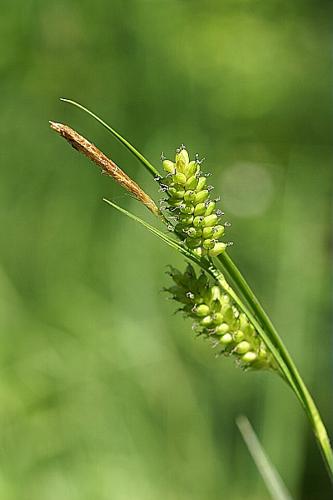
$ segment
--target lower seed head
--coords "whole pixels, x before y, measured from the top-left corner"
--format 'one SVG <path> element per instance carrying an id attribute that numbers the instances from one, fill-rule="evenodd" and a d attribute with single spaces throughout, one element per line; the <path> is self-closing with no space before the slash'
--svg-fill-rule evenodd
<path id="1" fill-rule="evenodd" d="M 171 267 L 170 274 L 177 286 L 169 287 L 169 291 L 176 300 L 182 304 L 182 310 L 189 316 L 196 320 L 195 327 L 197 332 L 220 344 L 222 352 L 235 357 L 244 369 L 262 369 L 266 368 L 277 369 L 271 355 L 261 340 L 252 324 L 244 313 L 240 313 L 236 305 L 230 295 L 224 292 L 220 286 L 211 283 L 207 274 L 203 271 L 197 276 L 193 267 L 189 264 L 184 274 Z M 203 248 L 199 246 L 193 250 L 202 254 Z"/>

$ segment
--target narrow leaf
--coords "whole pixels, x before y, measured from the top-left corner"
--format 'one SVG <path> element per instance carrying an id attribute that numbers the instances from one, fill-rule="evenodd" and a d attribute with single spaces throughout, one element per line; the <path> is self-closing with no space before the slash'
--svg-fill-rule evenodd
<path id="1" fill-rule="evenodd" d="M 91 116 L 96 120 L 103 126 L 115 137 L 140 161 L 145 167 L 149 172 L 149 173 L 155 177 L 159 176 L 159 172 L 157 170 L 137 149 L 123 137 L 114 129 L 105 122 L 99 117 L 91 111 L 82 105 L 72 100 L 64 98 L 60 98 L 61 101 L 71 104 L 82 110 Z"/>
<path id="2" fill-rule="evenodd" d="M 122 208 L 110 200 L 103 198 L 103 202 L 104 201 L 120 212 L 124 214 L 133 220 L 139 223 L 174 249 L 178 251 L 187 258 L 191 260 L 204 269 L 208 270 L 207 266 L 205 265 L 203 261 L 196 257 L 192 252 L 182 245 L 177 241 L 171 238 L 166 234 L 161 231 L 128 211 L 126 209 Z"/>
<path id="3" fill-rule="evenodd" d="M 236 420 L 238 428 L 259 471 L 273 500 L 293 500 L 276 469 L 265 452 L 260 442 L 247 417 L 243 416 L 239 416 Z"/>

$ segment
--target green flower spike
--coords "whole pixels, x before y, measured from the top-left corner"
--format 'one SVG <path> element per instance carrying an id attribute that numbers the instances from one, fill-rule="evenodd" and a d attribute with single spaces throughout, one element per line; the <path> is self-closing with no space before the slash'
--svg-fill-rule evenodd
<path id="1" fill-rule="evenodd" d="M 218 223 L 224 212 L 216 208 L 216 201 L 210 199 L 211 186 L 207 186 L 207 177 L 201 173 L 201 163 L 198 159 L 190 162 L 188 153 L 183 145 L 176 152 L 175 162 L 165 159 L 163 161 L 163 169 L 167 174 L 160 179 L 161 189 L 167 193 L 168 197 L 165 201 L 168 209 L 174 215 L 175 223 L 174 230 L 190 249 L 198 256 L 217 256 L 226 250 L 227 244 L 219 241 L 225 230 L 225 226 Z"/>
<path id="2" fill-rule="evenodd" d="M 224 292 L 219 286 L 212 284 L 204 271 L 197 277 L 193 266 L 189 264 L 184 274 L 172 267 L 170 273 L 175 285 L 167 289 L 175 300 L 183 305 L 182 310 L 186 315 L 194 320 L 194 327 L 198 334 L 212 340 L 214 347 L 220 346 L 222 353 L 228 356 L 233 355 L 239 365 L 245 370 L 254 369 L 276 369 L 272 356 L 268 351 L 251 323 L 245 314 L 240 312 L 228 294 Z"/>

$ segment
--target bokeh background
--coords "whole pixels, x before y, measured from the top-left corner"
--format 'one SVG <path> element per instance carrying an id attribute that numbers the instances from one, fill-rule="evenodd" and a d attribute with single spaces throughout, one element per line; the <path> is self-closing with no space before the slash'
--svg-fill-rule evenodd
<path id="1" fill-rule="evenodd" d="M 101 201 L 105 195 L 149 221 L 149 213 L 48 129 L 48 119 L 66 122 L 91 139 L 158 199 L 157 186 L 131 155 L 91 118 L 57 99 L 62 96 L 76 99 L 97 112 L 131 141 L 158 166 L 161 151 L 171 158 L 179 143 L 202 155 L 232 227 L 228 234 L 234 245 L 230 252 L 271 315 L 313 393 L 332 436 L 332 401 L 331 250 L 332 144 L 332 75 L 331 52 L 332 3 L 328 0 L 189 0 L 59 0 L 2 0 L 0 18 L 0 162 L 0 496 L 2 500 L 169 500 L 268 499 L 268 495 L 234 422 L 239 413 L 247 415 L 295 499 L 329 499 L 331 494 L 324 466 L 305 417 L 295 398 L 278 378 L 267 374 L 244 374 L 229 360 L 216 358 L 207 344 L 194 338 L 190 324 L 174 313 L 174 305 L 159 291 L 168 284 L 166 264 L 184 266 L 180 256 Z"/>

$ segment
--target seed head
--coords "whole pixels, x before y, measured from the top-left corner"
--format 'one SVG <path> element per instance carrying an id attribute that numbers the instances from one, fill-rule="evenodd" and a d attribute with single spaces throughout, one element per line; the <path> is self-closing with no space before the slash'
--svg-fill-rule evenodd
<path id="1" fill-rule="evenodd" d="M 275 369 L 273 358 L 260 338 L 254 327 L 245 314 L 240 312 L 230 296 L 222 290 L 220 286 L 213 284 L 204 272 L 196 276 L 193 266 L 189 264 L 184 273 L 172 267 L 169 273 L 175 284 L 166 290 L 172 294 L 173 298 L 182 304 L 182 311 L 194 321 L 196 333 L 213 341 L 213 347 L 219 346 L 222 354 L 233 356 L 239 366 L 246 370 Z"/>
<path id="2" fill-rule="evenodd" d="M 189 155 L 184 145 L 177 149 L 174 162 L 164 158 L 162 164 L 166 175 L 160 180 L 160 184 L 168 196 L 166 201 L 169 211 L 172 211 L 175 218 L 175 232 L 198 257 L 209 256 L 217 256 L 225 251 L 227 245 L 219 240 L 224 234 L 225 227 L 219 223 L 224 213 L 216 207 L 216 200 L 211 200 L 210 193 L 213 187 L 207 185 L 207 174 L 201 173 L 201 162 L 196 155 L 195 161 L 190 161 Z"/>

